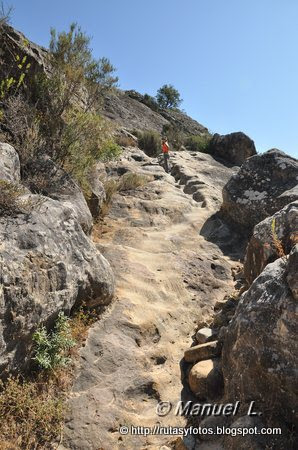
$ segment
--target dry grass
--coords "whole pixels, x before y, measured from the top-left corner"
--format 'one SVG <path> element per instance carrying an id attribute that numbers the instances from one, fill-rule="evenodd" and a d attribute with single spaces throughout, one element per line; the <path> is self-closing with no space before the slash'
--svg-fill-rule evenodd
<path id="1" fill-rule="evenodd" d="M 23 212 L 25 205 L 21 198 L 24 193 L 24 189 L 18 185 L 14 183 L 4 180 L 0 180 L 0 214 L 5 215 L 11 215 L 11 214 Z"/>
<path id="2" fill-rule="evenodd" d="M 124 147 L 136 147 L 136 142 L 132 137 L 123 135 L 120 135 L 116 137 L 116 142 L 119 146 Z"/>
<path id="3" fill-rule="evenodd" d="M 134 173 L 127 173 L 122 176 L 119 182 L 119 186 L 118 189 L 120 191 L 126 191 L 136 189 L 143 186 L 148 183 L 151 179 L 151 178 L 141 175 Z"/>
<path id="4" fill-rule="evenodd" d="M 73 373 L 73 364 L 67 367 L 54 370 L 35 373 L 31 378 L 11 377 L 5 382 L 0 381 L 0 450 L 40 450 L 53 448 L 53 443 L 60 440 L 62 433 L 64 420 L 67 409 L 66 405 L 67 395 L 72 383 Z M 72 338 L 76 341 L 76 346 L 71 349 L 69 355 L 74 363 L 79 348 L 87 337 L 88 329 L 99 317 L 95 311 L 86 311 L 83 307 L 78 310 L 70 321 Z"/>

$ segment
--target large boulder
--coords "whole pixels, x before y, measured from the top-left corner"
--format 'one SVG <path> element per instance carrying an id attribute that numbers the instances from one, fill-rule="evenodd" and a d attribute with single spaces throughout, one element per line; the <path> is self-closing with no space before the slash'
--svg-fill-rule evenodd
<path id="1" fill-rule="evenodd" d="M 81 189 L 69 174 L 59 167 L 46 155 L 41 156 L 29 162 L 24 170 L 23 178 L 30 190 L 35 193 L 38 193 L 58 201 L 68 207 L 72 208 L 73 211 L 83 229 L 86 234 L 90 234 L 93 224 L 92 215 Z"/>
<path id="2" fill-rule="evenodd" d="M 233 164 L 237 165 L 241 165 L 250 157 L 256 154 L 256 149 L 253 140 L 248 137 L 247 135 L 242 132 L 236 132 L 225 135 L 220 135 L 216 133 L 213 136 L 210 142 L 208 151 L 212 154 L 221 158 Z"/>
<path id="3" fill-rule="evenodd" d="M 253 234 L 247 246 L 244 264 L 244 275 L 248 286 L 253 282 L 256 277 L 260 274 L 267 264 L 272 262 L 278 258 L 289 253 L 293 245 L 298 239 L 298 200 L 288 205 L 270 217 L 265 219 L 254 227 Z"/>
<path id="4" fill-rule="evenodd" d="M 83 301 L 92 307 L 106 305 L 111 301 L 114 291 L 114 277 L 108 262 L 101 254 L 83 231 L 73 208 L 66 203 L 39 195 L 20 194 L 20 201 L 31 206 L 22 213 L 18 211 L 13 214 L 0 216 L 0 245 L 1 249 L 0 268 L 0 374 L 4 369 L 13 370 L 25 368 L 30 359 L 31 335 L 41 323 L 51 325 L 60 310 L 68 312 L 76 305 Z M 10 180 L 17 181 L 20 175 L 12 164 Z M 12 146 L 9 150 L 15 162 L 18 154 L 12 152 Z M 3 172 L 3 161 L 1 157 L 0 166 Z"/>
<path id="5" fill-rule="evenodd" d="M 244 163 L 236 174 L 232 176 L 223 189 L 223 202 L 221 210 L 221 214 L 226 221 L 247 233 L 251 233 L 254 226 L 262 220 L 278 211 L 288 204 L 298 199 L 298 161 L 275 148 L 263 154 L 253 156 Z"/>
<path id="6" fill-rule="evenodd" d="M 252 399 L 256 402 L 255 410 L 262 411 L 268 410 L 274 416 L 282 418 L 290 424 L 294 424 L 297 419 L 295 412 L 298 400 L 297 379 L 298 355 L 298 347 L 297 336 L 298 330 L 297 301 L 289 288 L 286 277 L 288 272 L 297 272 L 298 267 L 292 267 L 295 261 L 280 258 L 267 266 L 261 274 L 253 283 L 248 291 L 242 295 L 234 317 L 225 334 L 222 355 L 222 364 L 225 386 L 225 396 L 228 401 L 240 400 L 241 405 L 249 404 Z"/>

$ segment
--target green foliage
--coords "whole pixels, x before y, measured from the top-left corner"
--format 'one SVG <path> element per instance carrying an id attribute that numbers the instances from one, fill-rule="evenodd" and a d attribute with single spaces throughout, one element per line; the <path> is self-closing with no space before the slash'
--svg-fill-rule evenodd
<path id="1" fill-rule="evenodd" d="M 157 100 L 153 97 L 148 94 L 144 94 L 143 99 L 143 103 L 147 106 L 154 111 L 158 111 L 159 110 L 159 106 Z"/>
<path id="2" fill-rule="evenodd" d="M 40 369 L 49 370 L 67 366 L 71 361 L 68 355 L 69 350 L 75 345 L 75 341 L 72 339 L 71 328 L 69 323 L 69 319 L 65 316 L 63 312 L 60 312 L 52 332 L 49 334 L 44 326 L 40 328 L 34 333 L 33 338 L 35 345 L 35 354 L 33 359 L 38 365 Z"/>
<path id="3" fill-rule="evenodd" d="M 184 144 L 185 137 L 183 133 L 180 130 L 180 129 L 171 124 L 167 124 L 163 126 L 163 135 L 166 136 L 171 148 L 174 150 L 179 151 Z"/>
<path id="4" fill-rule="evenodd" d="M 182 100 L 180 97 L 180 93 L 175 89 L 173 85 L 169 85 L 165 84 L 157 91 L 157 95 L 156 96 L 157 102 L 160 108 L 166 109 L 167 108 L 177 108 L 181 104 Z"/>
<path id="5" fill-rule="evenodd" d="M 212 138 L 212 136 L 208 134 L 203 134 L 201 135 L 196 135 L 188 137 L 185 142 L 186 147 L 191 151 L 196 151 L 206 153 L 208 153 L 210 142 Z"/>
<path id="6" fill-rule="evenodd" d="M 61 113 L 70 106 L 71 101 L 76 95 L 79 99 L 84 91 L 85 97 L 85 103 L 84 107 L 86 111 L 92 107 L 96 107 L 104 91 L 111 88 L 116 85 L 118 78 L 113 76 L 115 69 L 107 58 L 101 58 L 97 60 L 93 58 L 90 46 L 90 38 L 81 29 L 77 24 L 72 23 L 68 32 L 57 33 L 53 28 L 51 31 L 50 51 L 52 56 L 51 61 L 53 67 L 56 84 L 56 90 L 60 90 L 60 105 Z"/>
<path id="7" fill-rule="evenodd" d="M 155 157 L 161 152 L 161 138 L 160 136 L 157 132 L 153 131 L 143 131 L 145 132 L 138 133 L 138 142 L 139 146 L 148 156 Z"/>

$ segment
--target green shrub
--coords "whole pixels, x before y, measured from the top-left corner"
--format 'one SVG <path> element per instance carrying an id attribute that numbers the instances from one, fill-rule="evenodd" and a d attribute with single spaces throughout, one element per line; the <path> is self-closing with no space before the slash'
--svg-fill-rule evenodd
<path id="1" fill-rule="evenodd" d="M 168 85 L 164 84 L 157 92 L 156 96 L 157 102 L 160 108 L 166 109 L 167 108 L 177 108 L 181 104 L 182 100 L 180 97 L 180 94 L 177 89 L 175 89 L 173 85 Z"/>
<path id="2" fill-rule="evenodd" d="M 144 94 L 143 99 L 143 103 L 147 106 L 154 111 L 158 111 L 159 110 L 159 106 L 157 100 L 153 97 L 148 94 Z"/>
<path id="3" fill-rule="evenodd" d="M 184 143 L 185 138 L 184 134 L 180 131 L 180 129 L 171 124 L 168 124 L 163 126 L 163 135 L 167 136 L 167 139 L 169 143 L 171 149 L 176 150 L 174 151 L 179 151 Z"/>
<path id="4" fill-rule="evenodd" d="M 141 133 L 140 133 L 138 138 L 138 142 L 139 146 L 148 156 L 155 157 L 160 154 L 161 150 L 161 138 L 159 134 L 157 132 L 153 131 L 145 131 Z"/>
<path id="5" fill-rule="evenodd" d="M 201 135 L 197 135 L 191 136 L 186 139 L 185 144 L 188 150 L 198 152 L 208 153 L 209 147 L 210 142 L 212 138 L 212 136 L 208 134 L 203 134 Z"/>
<path id="6" fill-rule="evenodd" d="M 52 332 L 49 334 L 44 326 L 40 328 L 34 333 L 33 338 L 35 345 L 33 360 L 37 363 L 40 369 L 49 370 L 67 366 L 71 360 L 68 355 L 70 349 L 75 345 L 75 341 L 72 339 L 71 328 L 69 323 L 69 319 L 65 316 L 63 312 L 60 312 Z"/>

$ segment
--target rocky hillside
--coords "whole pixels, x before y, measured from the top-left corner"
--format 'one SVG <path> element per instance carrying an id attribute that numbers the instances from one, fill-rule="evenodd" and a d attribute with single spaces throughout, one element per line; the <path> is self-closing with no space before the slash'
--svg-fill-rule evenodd
<path id="1" fill-rule="evenodd" d="M 113 90 L 104 93 L 101 113 L 112 125 L 114 134 L 129 137 L 118 157 L 96 162 L 88 173 L 87 186 L 81 183 L 44 148 L 24 163 L 22 141 L 13 147 L 10 133 L 3 126 L 0 148 L 0 372 L 5 381 L 8 374 L 33 377 L 34 333 L 43 325 L 51 331 L 60 312 L 70 315 L 82 305 L 98 312 L 97 320 L 92 322 L 83 345 L 73 360 L 71 387 L 67 390 L 67 408 L 58 429 L 64 431 L 48 440 L 26 441 L 17 425 L 13 440 L 9 427 L 1 429 L 0 448 L 57 448 L 61 450 L 132 449 L 220 450 L 295 448 L 298 350 L 297 346 L 298 252 L 298 161 L 276 149 L 257 155 L 253 141 L 242 133 L 212 136 L 206 153 L 184 149 L 170 152 L 170 172 L 165 173 L 162 158 L 149 156 L 138 146 L 137 129 L 162 133 L 164 126 L 173 127 L 185 136 L 207 135 L 208 130 L 179 110 L 153 110 L 140 93 Z M 45 63 L 47 51 L 27 41 L 21 33 L 7 26 L 2 34 L 1 77 L 5 77 L 12 53 L 28 57 L 31 74 L 52 72 Z M 211 406 L 239 402 L 236 415 L 204 415 L 174 414 L 180 400 Z M 155 430 L 164 427 L 200 427 L 209 432 L 160 433 Z M 247 435 L 218 433 L 216 426 L 241 429 L 252 428 L 258 431 Z M 282 434 L 275 435 L 259 431 L 269 427 L 280 427 Z M 132 427 L 148 427 L 148 433 L 134 433 Z M 246 414 L 252 401 L 259 415 Z M 31 94 L 29 81 L 25 89 Z"/>

